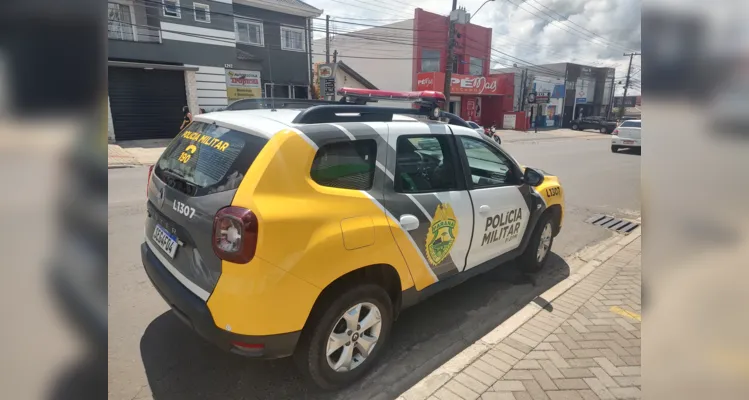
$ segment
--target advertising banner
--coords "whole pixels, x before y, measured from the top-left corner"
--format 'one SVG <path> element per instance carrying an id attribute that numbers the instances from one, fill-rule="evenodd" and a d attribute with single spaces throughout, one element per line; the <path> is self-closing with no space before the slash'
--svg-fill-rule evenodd
<path id="1" fill-rule="evenodd" d="M 512 93 L 513 78 L 512 74 L 507 74 L 491 77 L 456 74 L 452 74 L 451 85 L 451 94 L 456 95 L 470 94 L 479 95 L 502 95 Z M 440 72 L 422 72 L 417 75 L 417 85 L 416 90 L 431 90 L 443 92 L 444 88 L 445 74 Z"/>
<path id="2" fill-rule="evenodd" d="M 236 70 L 228 70 L 227 68 L 226 73 L 227 97 L 230 102 L 236 100 L 250 98 L 262 98 L 261 79 L 261 75 L 259 71 Z"/>

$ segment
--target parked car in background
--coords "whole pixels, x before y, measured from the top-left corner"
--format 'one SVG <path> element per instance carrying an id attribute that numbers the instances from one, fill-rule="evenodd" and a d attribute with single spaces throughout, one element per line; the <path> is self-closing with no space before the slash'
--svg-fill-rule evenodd
<path id="1" fill-rule="evenodd" d="M 484 132 L 484 128 L 483 128 L 477 123 L 473 121 L 467 121 L 468 125 L 479 134 L 483 134 Z"/>
<path id="2" fill-rule="evenodd" d="M 639 150 L 641 149 L 641 120 L 628 120 L 622 122 L 613 132 L 611 146 L 611 151 L 615 153 L 624 148 L 629 148 Z"/>
<path id="3" fill-rule="evenodd" d="M 617 126 L 616 122 L 607 120 L 603 117 L 593 116 L 585 117 L 571 121 L 571 128 L 574 130 L 579 130 L 594 129 L 602 133 L 612 133 Z"/>

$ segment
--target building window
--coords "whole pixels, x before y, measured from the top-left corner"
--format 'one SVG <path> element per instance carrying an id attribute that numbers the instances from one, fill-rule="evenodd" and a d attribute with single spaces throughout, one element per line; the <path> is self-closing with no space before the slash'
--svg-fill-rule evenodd
<path id="1" fill-rule="evenodd" d="M 479 58 L 473 57 L 469 57 L 469 63 L 470 61 L 469 70 L 469 74 L 479 76 L 483 75 L 483 68 L 484 60 Z"/>
<path id="2" fill-rule="evenodd" d="M 162 0 L 163 6 L 163 13 L 165 17 L 181 18 L 180 0 Z"/>
<path id="3" fill-rule="evenodd" d="M 108 3 L 108 38 L 113 39 L 132 41 L 134 40 L 134 27 L 133 29 L 131 10 L 129 6 L 115 3 Z"/>
<path id="4" fill-rule="evenodd" d="M 421 53 L 421 72 L 440 72 L 440 50 L 435 50 L 423 49 Z"/>
<path id="5" fill-rule="evenodd" d="M 280 30 L 281 34 L 281 47 L 283 50 L 300 51 L 306 51 L 304 36 L 305 29 L 301 28 L 293 28 L 289 27 L 281 26 Z"/>
<path id="6" fill-rule="evenodd" d="M 194 13 L 195 21 L 199 22 L 210 23 L 210 8 L 207 4 L 195 3 L 193 5 L 194 9 Z"/>
<path id="7" fill-rule="evenodd" d="M 298 99 L 307 99 L 308 97 L 308 93 L 309 89 L 308 86 L 293 86 L 293 98 Z"/>
<path id="8" fill-rule="evenodd" d="M 263 23 L 258 21 L 238 20 L 235 22 L 236 38 L 237 42 L 257 46 L 264 46 Z"/>
<path id="9" fill-rule="evenodd" d="M 291 95 L 290 86 L 287 84 L 281 84 L 265 83 L 264 88 L 265 86 L 265 97 L 282 98 L 292 98 Z"/>

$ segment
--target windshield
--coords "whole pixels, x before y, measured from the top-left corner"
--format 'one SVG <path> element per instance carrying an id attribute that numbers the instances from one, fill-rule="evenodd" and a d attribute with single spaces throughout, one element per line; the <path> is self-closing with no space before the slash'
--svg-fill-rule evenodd
<path id="1" fill-rule="evenodd" d="M 619 126 L 624 128 L 628 127 L 632 127 L 641 128 L 641 121 L 625 121 Z"/>

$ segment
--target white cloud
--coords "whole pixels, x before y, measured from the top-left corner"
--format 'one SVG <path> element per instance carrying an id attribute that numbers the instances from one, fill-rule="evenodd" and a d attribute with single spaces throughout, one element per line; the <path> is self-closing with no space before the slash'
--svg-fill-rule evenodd
<path id="1" fill-rule="evenodd" d="M 641 0 L 496 0 L 485 4 L 473 18 L 472 23 L 493 28 L 493 48 L 499 51 L 493 53 L 494 65 L 501 67 L 511 65 L 519 59 L 532 64 L 541 64 L 561 62 L 574 62 L 586 65 L 616 67 L 616 78 L 625 77 L 629 58 L 623 56 L 623 52 L 639 51 L 641 44 Z M 375 25 L 382 25 L 413 17 L 416 6 L 428 11 L 446 15 L 450 10 L 450 3 L 444 0 L 309 0 L 308 3 L 322 9 L 333 18 L 342 21 L 332 23 L 337 31 L 365 30 L 365 26 L 345 25 L 344 21 Z M 457 3 L 471 12 L 479 8 L 485 0 L 462 0 Z M 633 72 L 640 69 L 640 57 L 634 57 Z M 324 31 L 325 21 L 316 21 L 316 28 Z M 630 93 L 639 94 L 640 87 L 631 87 Z M 315 37 L 325 36 L 323 32 L 316 32 Z M 567 18 L 568 22 L 553 22 Z M 639 74 L 634 77 L 639 86 Z"/>

